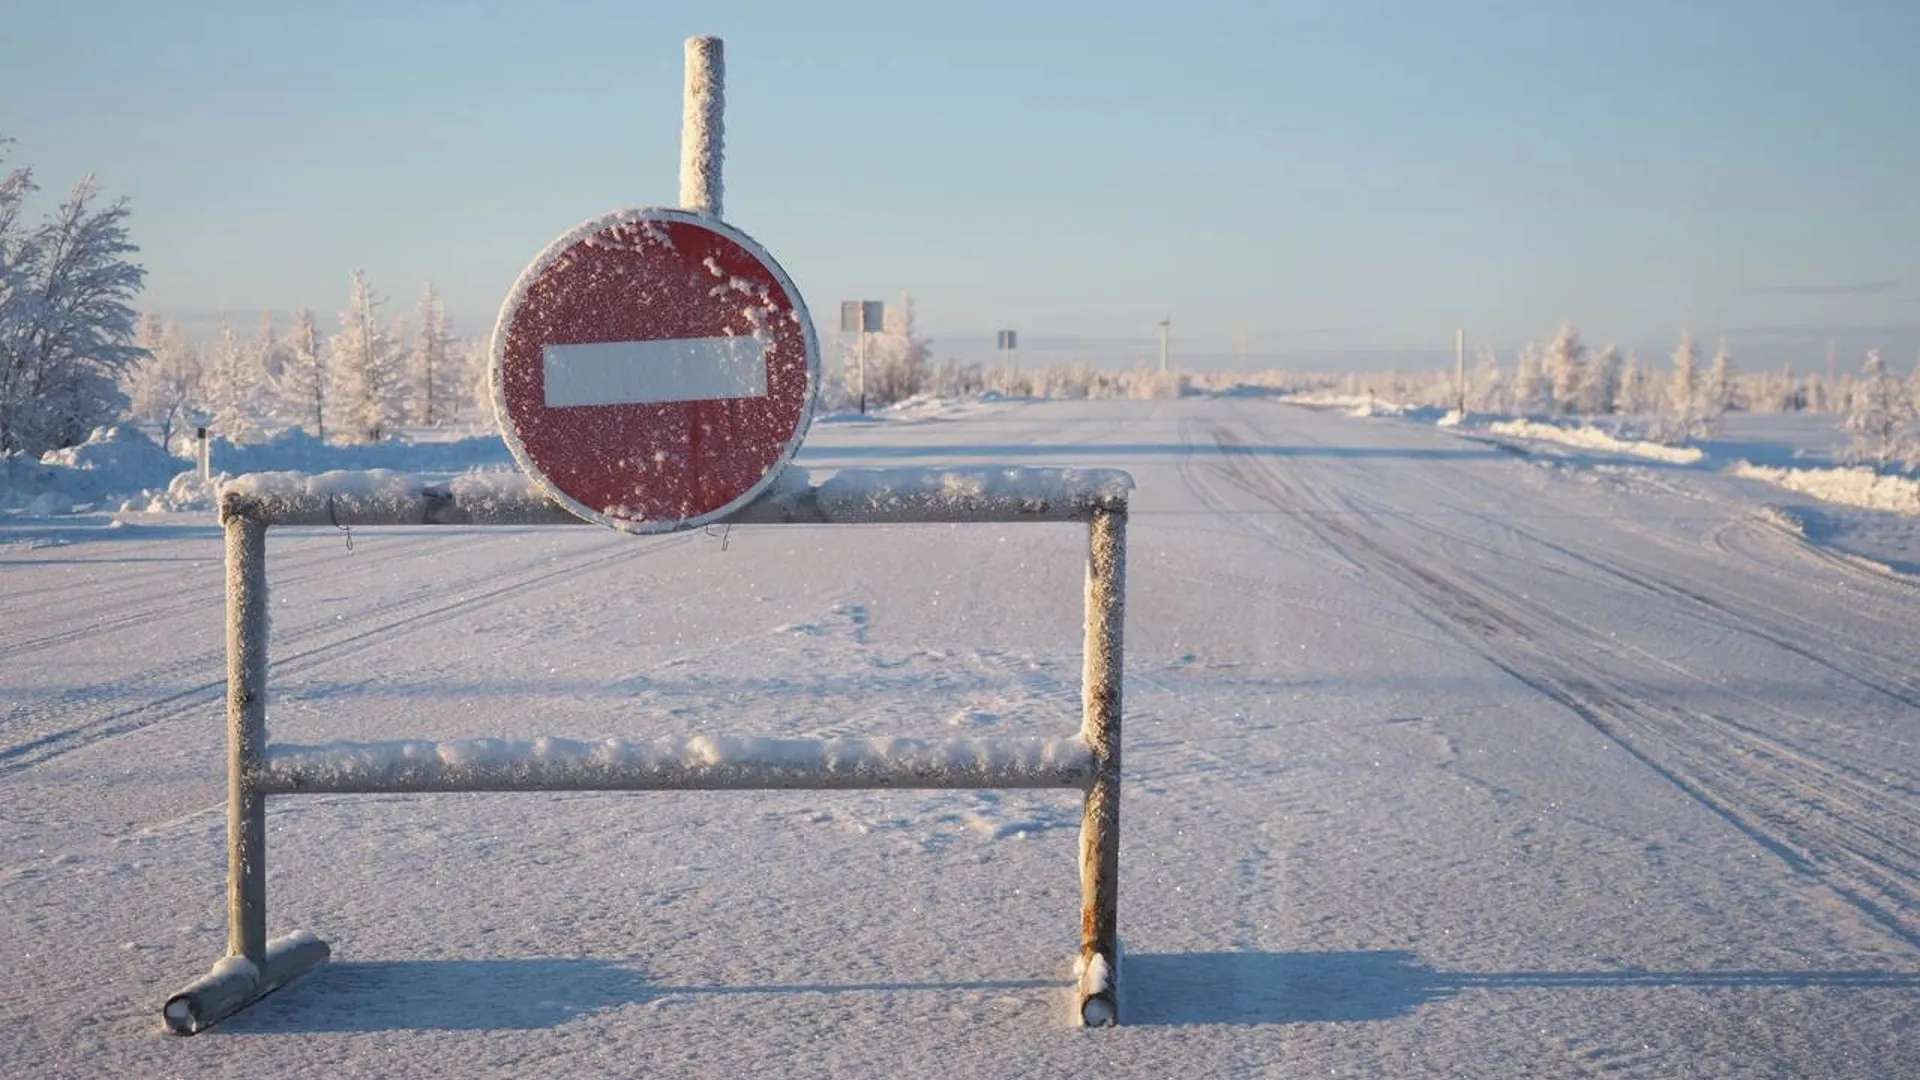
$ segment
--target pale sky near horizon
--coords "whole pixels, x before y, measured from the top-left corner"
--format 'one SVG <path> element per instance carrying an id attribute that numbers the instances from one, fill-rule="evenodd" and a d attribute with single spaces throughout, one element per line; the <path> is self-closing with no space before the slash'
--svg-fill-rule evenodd
<path id="1" fill-rule="evenodd" d="M 1206 366 L 1232 366 L 1242 332 L 1252 364 L 1450 352 L 1454 327 L 1506 349 L 1571 319 L 1591 342 L 1618 341 L 1662 357 L 1683 325 L 1757 363 L 1814 362 L 1837 339 L 1847 362 L 1873 344 L 1905 371 L 1920 340 L 1920 2 L 1614 2 L 891 4 L 401 3 L 0 1 L 0 135 L 18 140 L 11 161 L 35 167 L 44 206 L 87 171 L 132 203 L 149 308 L 201 319 L 229 311 L 249 333 L 260 312 L 311 306 L 330 323 L 358 266 L 401 313 L 431 277 L 466 335 L 487 331 L 511 282 L 546 243 L 580 221 L 621 206 L 675 203 L 684 38 L 721 35 L 728 51 L 726 217 L 768 246 L 827 326 L 843 298 L 912 295 L 938 356 L 990 354 L 994 328 L 1017 327 L 1028 347 L 1114 361 L 1150 356 L 1158 318 L 1170 313 L 1183 355 Z"/>

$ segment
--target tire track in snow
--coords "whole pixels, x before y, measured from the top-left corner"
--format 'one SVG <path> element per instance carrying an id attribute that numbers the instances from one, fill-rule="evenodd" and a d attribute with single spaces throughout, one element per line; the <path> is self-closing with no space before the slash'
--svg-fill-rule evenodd
<path id="1" fill-rule="evenodd" d="M 85 613 L 99 610 L 109 596 L 117 598 L 119 607 L 130 590 L 150 604 L 39 636 L 0 641 L 0 661 L 64 646 L 89 637 L 110 634 L 126 628 L 160 623 L 210 609 L 225 610 L 221 576 L 214 579 L 211 591 L 205 581 L 193 580 L 156 593 L 137 588 L 141 582 L 156 579 L 180 579 L 179 570 L 157 571 L 128 582 L 117 578 L 98 591 L 98 595 L 62 595 L 61 607 Z M 337 551 L 319 551 L 270 559 L 275 588 L 301 584 L 321 576 L 336 564 Z M 431 538 L 417 537 L 381 545 L 383 559 L 431 545 Z M 221 566 L 224 558 L 223 549 L 210 563 Z"/>
<path id="2" fill-rule="evenodd" d="M 1212 467 L 1221 477 L 1337 549 L 1365 555 L 1364 564 L 1419 598 L 1440 624 L 1458 628 L 1464 641 L 1504 673 L 1567 709 L 1643 764 L 1801 875 L 1821 884 L 1885 931 L 1908 945 L 1920 947 L 1920 931 L 1908 925 L 1908 913 L 1920 907 L 1920 832 L 1912 815 L 1861 785 L 1857 777 L 1804 754 L 1748 745 L 1742 761 L 1730 753 L 1725 734 L 1749 730 L 1738 726 L 1707 725 L 1712 737 L 1703 736 L 1697 715 L 1657 704 L 1653 695 L 1579 657 L 1586 651 L 1615 652 L 1603 635 L 1575 624 L 1543 622 L 1539 605 L 1517 606 L 1405 557 L 1336 515 L 1303 506 L 1309 500 L 1279 471 L 1236 449 L 1242 442 L 1223 426 L 1211 432 L 1224 451 Z M 1855 799 L 1834 798 L 1826 792 L 1852 790 Z"/>
<path id="3" fill-rule="evenodd" d="M 598 568 L 638 554 L 643 555 L 690 542 L 703 534 L 694 531 L 640 549 L 619 544 L 569 561 L 556 567 L 445 603 L 446 593 L 500 577 L 498 566 L 455 585 L 439 587 L 359 615 L 349 624 L 327 624 L 274 636 L 281 647 L 270 665 L 269 681 L 304 672 L 386 644 L 390 638 L 432 620 L 493 606 L 551 581 Z M 211 705 L 217 711 L 226 686 L 224 649 L 216 653 L 202 653 L 148 670 L 110 689 L 92 685 L 21 707 L 0 718 L 0 732 L 17 725 L 18 720 L 63 713 L 125 697 L 127 686 L 165 681 L 169 677 L 210 669 L 222 672 L 221 677 L 0 748 L 0 778 L 29 769 L 90 746 L 196 713 Z M 287 653 L 284 646 L 318 638 L 319 643 Z"/>

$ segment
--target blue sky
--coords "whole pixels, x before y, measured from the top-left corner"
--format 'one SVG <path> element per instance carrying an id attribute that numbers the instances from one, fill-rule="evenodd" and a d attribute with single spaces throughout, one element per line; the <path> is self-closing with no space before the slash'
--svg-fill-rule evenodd
<path id="1" fill-rule="evenodd" d="M 1846 355 L 1877 343 L 1903 371 L 1920 344 L 1920 3 L 1636 2 L 905 4 L 392 3 L 0 1 L 0 126 L 51 197 L 87 171 L 132 200 L 151 308 L 197 317 L 309 306 L 331 318 L 357 266 L 402 310 L 431 277 L 467 334 L 486 330 L 519 270 L 555 235 L 608 209 L 676 201 L 683 39 L 722 35 L 728 54 L 726 216 L 774 252 L 824 321 L 844 298 L 913 295 L 939 355 L 984 356 L 996 327 L 1018 327 L 1030 352 L 1123 361 L 1152 355 L 1156 320 L 1172 314 L 1177 352 L 1205 366 L 1231 366 L 1243 331 L 1253 363 L 1310 367 L 1449 354 L 1455 326 L 1505 349 L 1571 320 L 1589 337 L 1664 355 L 1683 324 L 1756 364 L 1816 360 L 1833 337 Z"/>

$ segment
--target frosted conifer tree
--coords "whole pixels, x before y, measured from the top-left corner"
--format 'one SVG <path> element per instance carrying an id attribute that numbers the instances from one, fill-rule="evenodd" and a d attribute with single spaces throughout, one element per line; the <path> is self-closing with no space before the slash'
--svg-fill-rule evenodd
<path id="1" fill-rule="evenodd" d="M 340 315 L 341 329 L 328 343 L 328 371 L 336 431 L 343 440 L 355 442 L 378 442 L 386 437 L 400 419 L 403 384 L 399 350 L 394 345 L 393 336 L 378 322 L 378 309 L 385 301 L 374 294 L 362 269 L 353 272 L 349 308 Z"/>
<path id="2" fill-rule="evenodd" d="M 1619 388 L 1620 370 L 1617 348 L 1609 343 L 1591 358 L 1586 367 L 1585 375 L 1580 384 L 1580 412 L 1591 415 L 1605 414 L 1613 411 Z"/>
<path id="3" fill-rule="evenodd" d="M 1546 396 L 1538 351 L 1534 344 L 1528 342 L 1520 351 L 1513 383 L 1512 406 L 1514 412 L 1523 416 L 1542 411 L 1543 400 Z"/>
<path id="4" fill-rule="evenodd" d="M 1617 412 L 1638 417 L 1659 412 L 1658 397 L 1654 387 L 1652 375 L 1634 350 L 1630 349 L 1625 360 L 1615 397 L 1615 408 Z"/>
<path id="5" fill-rule="evenodd" d="M 294 313 L 292 326 L 283 346 L 283 360 L 275 387 L 275 402 L 278 418 L 289 425 L 306 428 L 315 438 L 324 441 L 326 434 L 326 385 L 325 356 L 316 330 L 313 311 L 304 308 Z"/>
<path id="6" fill-rule="evenodd" d="M 200 358 L 197 350 L 175 320 L 148 316 L 142 320 L 139 341 L 148 354 L 128 371 L 122 385 L 129 399 L 128 413 L 132 418 L 155 425 L 159 430 L 160 444 L 170 449 L 174 437 L 186 419 L 188 410 L 202 400 Z"/>
<path id="7" fill-rule="evenodd" d="M 35 189 L 30 168 L 0 172 L 0 456 L 16 453 L 32 455 L 82 442 L 95 426 L 110 422 L 130 404 L 117 380 L 145 355 L 135 342 L 136 316 L 130 302 L 143 285 L 145 271 L 125 258 L 136 251 L 124 224 L 130 212 L 124 199 L 97 208 L 98 188 L 90 175 L 75 186 L 64 203 L 35 228 L 21 221 L 25 201 Z M 11 141 L 0 140 L 0 162 Z"/>
<path id="8" fill-rule="evenodd" d="M 261 380 L 254 368 L 256 354 L 242 343 L 230 324 L 223 320 L 209 355 L 206 376 L 207 405 L 212 413 L 211 425 L 214 433 L 236 443 L 255 441 L 261 436 L 259 417 Z"/>
<path id="9" fill-rule="evenodd" d="M 256 337 L 252 343 L 253 367 L 260 382 L 260 397 L 263 416 L 271 416 L 271 405 L 272 389 L 279 384 L 284 375 L 285 351 L 279 339 L 271 313 L 263 313 Z"/>
<path id="10" fill-rule="evenodd" d="M 1886 370 L 1878 350 L 1869 350 L 1860 375 L 1853 383 L 1849 401 L 1849 409 L 1841 424 L 1841 430 L 1852 436 L 1845 455 L 1850 460 L 1884 466 L 1904 456 L 1903 441 L 1914 418 L 1914 401 L 1908 387 L 1899 379 Z"/>
<path id="11" fill-rule="evenodd" d="M 1506 389 L 1502 382 L 1496 352 L 1490 344 L 1482 343 L 1476 348 L 1476 363 L 1471 382 L 1470 407 L 1483 412 L 1503 412 L 1507 410 Z"/>
<path id="12" fill-rule="evenodd" d="M 413 347 L 409 353 L 410 410 L 412 423 L 428 426 L 440 424 L 453 414 L 460 396 L 456 388 L 460 382 L 457 366 L 451 354 L 452 339 L 447 315 L 431 281 L 425 284 L 417 312 L 418 329 Z"/>
<path id="13" fill-rule="evenodd" d="M 1670 437 L 1684 439 L 1700 434 L 1702 427 L 1701 403 L 1702 393 L 1698 365 L 1699 355 L 1689 330 L 1683 329 L 1680 342 L 1672 356 L 1674 369 L 1669 386 L 1667 418 L 1670 422 L 1662 426 Z"/>
<path id="14" fill-rule="evenodd" d="M 1703 413 L 1710 422 L 1736 407 L 1737 401 L 1737 389 L 1733 358 L 1723 337 L 1719 343 L 1708 373 L 1705 388 Z"/>
<path id="15" fill-rule="evenodd" d="M 1583 386 L 1586 377 L 1585 364 L 1586 350 L 1576 329 L 1569 323 L 1564 323 L 1546 348 L 1543 363 L 1551 397 L 1547 403 L 1549 411 L 1576 412 L 1585 398 Z"/>

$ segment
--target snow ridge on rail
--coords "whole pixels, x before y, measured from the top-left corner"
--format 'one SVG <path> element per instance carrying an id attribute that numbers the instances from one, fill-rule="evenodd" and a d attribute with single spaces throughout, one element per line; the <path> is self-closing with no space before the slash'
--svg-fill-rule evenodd
<path id="1" fill-rule="evenodd" d="M 789 467 L 753 502 L 726 519 L 736 524 L 1082 521 L 1101 510 L 1123 510 L 1134 481 L 1124 470 L 1024 467 L 844 469 L 815 484 L 806 469 Z M 221 490 L 221 518 L 247 517 L 272 524 L 358 526 L 441 524 L 529 525 L 578 523 L 582 520 L 548 498 L 534 480 L 519 472 L 474 473 L 434 486 L 412 475 L 386 470 L 310 473 L 276 472 L 248 474 L 228 482 Z"/>
<path id="2" fill-rule="evenodd" d="M 270 793 L 519 790 L 645 790 L 650 789 L 1080 787 L 1093 775 L 1089 744 L 1077 735 L 1052 739 L 804 739 L 697 735 L 646 740 L 615 738 L 587 741 L 549 737 L 521 740 L 482 738 L 449 741 L 415 740 L 270 745 L 261 783 Z"/>

